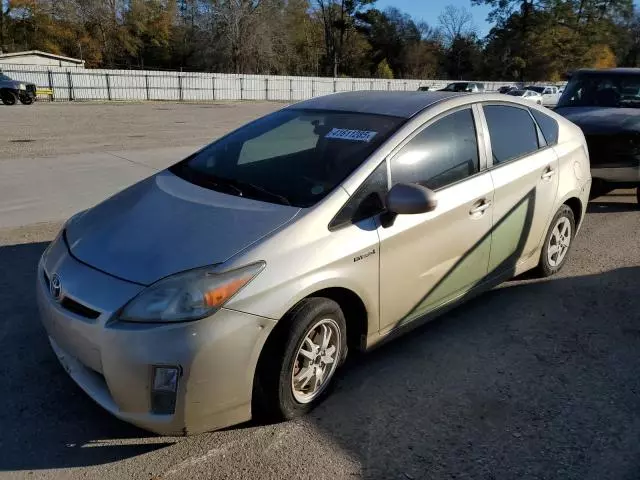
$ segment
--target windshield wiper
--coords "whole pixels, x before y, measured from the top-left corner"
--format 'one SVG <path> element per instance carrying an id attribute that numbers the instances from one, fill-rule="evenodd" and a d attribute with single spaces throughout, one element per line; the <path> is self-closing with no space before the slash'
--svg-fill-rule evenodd
<path id="1" fill-rule="evenodd" d="M 281 203 L 285 205 L 292 205 L 288 198 L 284 196 L 268 190 L 262 187 L 249 182 L 232 179 L 223 178 L 219 178 L 219 180 L 226 182 L 231 186 L 232 186 L 243 192 L 239 195 L 244 196 L 243 194 L 245 190 L 250 190 L 253 194 L 263 198 L 267 197 L 273 200 L 274 199 Z"/>
<path id="2" fill-rule="evenodd" d="M 186 165 L 177 164 L 169 168 L 172 172 L 197 185 L 208 188 L 242 197 L 245 197 L 245 193 L 251 192 L 252 194 L 260 199 L 268 199 L 284 205 L 292 205 L 288 198 L 279 194 L 269 191 L 264 188 L 252 183 L 218 176 L 202 172 L 191 168 Z"/>

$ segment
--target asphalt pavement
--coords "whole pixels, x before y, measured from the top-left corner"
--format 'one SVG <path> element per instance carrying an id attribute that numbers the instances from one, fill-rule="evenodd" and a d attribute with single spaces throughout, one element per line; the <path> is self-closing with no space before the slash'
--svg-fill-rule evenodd
<path id="1" fill-rule="evenodd" d="M 347 363 L 339 375 L 334 392 L 326 402 L 304 419 L 272 425 L 249 424 L 187 438 L 158 437 L 121 422 L 99 408 L 69 379 L 51 351 L 38 320 L 34 296 L 35 270 L 38 258 L 61 224 L 57 222 L 0 228 L 0 349 L 3 361 L 0 376 L 0 478 L 200 479 L 215 478 L 259 479 L 306 478 L 315 480 L 353 478 L 382 479 L 636 479 L 640 478 L 640 299 L 637 292 L 640 281 L 640 214 L 632 191 L 617 191 L 593 201 L 561 274 L 545 280 L 522 278 L 508 282 L 399 339 Z M 0 205 L 6 200 L 0 188 Z"/>

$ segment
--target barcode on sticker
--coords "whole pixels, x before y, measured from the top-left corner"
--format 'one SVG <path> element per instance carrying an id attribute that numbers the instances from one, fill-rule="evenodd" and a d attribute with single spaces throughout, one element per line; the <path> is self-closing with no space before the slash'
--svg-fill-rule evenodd
<path id="1" fill-rule="evenodd" d="M 334 139 L 339 139 L 353 141 L 370 142 L 378 132 L 370 131 L 344 129 L 334 128 L 328 132 L 325 138 Z"/>

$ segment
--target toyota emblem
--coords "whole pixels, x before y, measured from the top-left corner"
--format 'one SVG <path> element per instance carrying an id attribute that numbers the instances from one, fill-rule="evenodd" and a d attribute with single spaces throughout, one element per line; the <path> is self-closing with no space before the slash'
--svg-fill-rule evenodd
<path id="1" fill-rule="evenodd" d="M 51 295 L 55 300 L 59 301 L 61 297 L 61 282 L 60 278 L 57 274 L 53 274 L 51 278 L 50 285 L 50 291 Z"/>

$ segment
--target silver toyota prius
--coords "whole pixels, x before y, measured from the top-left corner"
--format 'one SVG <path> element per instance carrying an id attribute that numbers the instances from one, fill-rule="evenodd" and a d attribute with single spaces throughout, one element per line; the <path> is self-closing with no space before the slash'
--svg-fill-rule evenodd
<path id="1" fill-rule="evenodd" d="M 37 296 L 41 317 L 54 351 L 67 372 L 92 399 L 119 418 L 160 434 L 181 435 L 222 428 L 259 416 L 286 420 L 307 412 L 324 398 L 348 352 L 368 349 L 439 314 L 479 292 L 532 268 L 544 277 L 560 270 L 584 216 L 591 183 L 588 155 L 582 130 L 553 112 L 525 101 L 496 94 L 467 94 L 451 92 L 356 92 L 325 96 L 295 104 L 247 124 L 161 172 L 72 217 L 44 253 L 38 267 Z"/>

